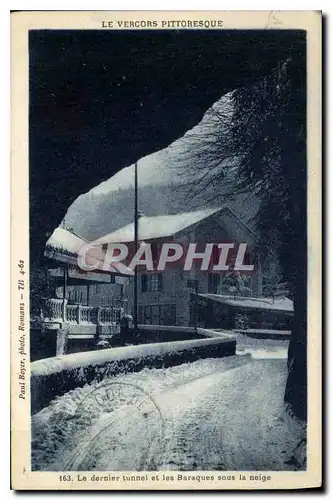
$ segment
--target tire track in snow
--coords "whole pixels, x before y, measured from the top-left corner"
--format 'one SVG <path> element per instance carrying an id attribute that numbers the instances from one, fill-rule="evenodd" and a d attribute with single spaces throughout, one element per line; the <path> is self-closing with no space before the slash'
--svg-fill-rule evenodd
<path id="1" fill-rule="evenodd" d="M 282 419 L 283 409 L 283 394 L 286 375 L 286 364 L 284 360 L 254 360 L 249 356 L 239 356 L 218 360 L 206 360 L 167 369 L 151 370 L 115 377 L 111 380 L 138 384 L 152 395 L 163 415 L 165 423 L 165 435 L 161 441 L 151 439 L 156 423 L 156 416 L 152 414 L 147 426 L 128 399 L 119 406 L 99 412 L 94 408 L 85 408 L 77 420 L 72 420 L 63 455 L 56 448 L 53 438 L 46 444 L 42 443 L 46 450 L 39 452 L 35 449 L 37 459 L 42 470 L 63 470 L 63 459 L 70 459 L 74 455 L 74 460 L 68 462 L 68 469 L 95 470 L 291 470 L 290 466 L 285 465 L 285 460 L 299 441 L 299 436 L 288 428 Z M 51 422 L 55 409 L 61 414 L 64 404 L 72 396 L 80 402 L 91 386 L 70 395 L 65 396 L 35 417 L 37 438 L 40 431 Z"/>

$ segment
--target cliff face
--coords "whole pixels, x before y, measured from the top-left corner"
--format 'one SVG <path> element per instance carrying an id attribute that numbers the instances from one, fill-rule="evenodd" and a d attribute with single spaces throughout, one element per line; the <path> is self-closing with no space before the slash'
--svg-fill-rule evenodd
<path id="1" fill-rule="evenodd" d="M 183 136 L 164 149 L 140 159 L 138 163 L 138 207 L 146 216 L 167 215 L 220 206 L 226 202 L 244 222 L 253 226 L 253 219 L 257 211 L 258 199 L 251 194 L 237 194 L 233 179 L 236 163 L 232 160 L 235 168 L 231 169 L 222 162 L 216 165 L 209 163 L 200 157 L 203 148 L 211 147 L 211 140 L 215 138 L 215 134 L 226 134 L 232 115 L 232 95 L 228 93 L 207 110 L 199 124 L 194 127 Z M 89 240 L 101 237 L 133 221 L 134 217 L 134 165 L 131 165 L 87 193 L 80 196 L 70 207 L 65 218 L 65 224 Z M 223 116 L 224 124 L 220 124 L 220 116 Z M 212 177 L 211 182 L 207 182 L 208 176 Z"/>
<path id="2" fill-rule="evenodd" d="M 103 31 L 31 31 L 29 43 L 30 68 L 30 206 L 31 260 L 36 261 L 40 257 L 48 235 L 59 225 L 71 203 L 78 197 L 138 159 L 165 147 L 199 122 L 206 110 L 224 94 L 268 74 L 280 59 L 298 50 L 296 32 L 289 33 L 272 30 L 243 32 L 222 30 L 208 31 Z"/>

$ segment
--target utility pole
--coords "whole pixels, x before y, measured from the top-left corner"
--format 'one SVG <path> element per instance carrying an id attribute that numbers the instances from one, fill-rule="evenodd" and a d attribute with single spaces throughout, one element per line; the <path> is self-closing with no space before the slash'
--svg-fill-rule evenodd
<path id="1" fill-rule="evenodd" d="M 198 298 L 198 280 L 196 277 L 195 284 L 195 313 L 194 322 L 195 334 L 197 334 L 197 314 L 198 302 L 197 304 Z"/>
<path id="2" fill-rule="evenodd" d="M 134 239 L 135 255 L 137 254 L 138 248 L 138 179 L 137 162 L 135 162 L 135 168 L 134 191 L 134 216 L 135 214 L 134 223 Z M 136 265 L 134 272 L 134 324 L 135 334 L 138 335 L 138 266 Z"/>

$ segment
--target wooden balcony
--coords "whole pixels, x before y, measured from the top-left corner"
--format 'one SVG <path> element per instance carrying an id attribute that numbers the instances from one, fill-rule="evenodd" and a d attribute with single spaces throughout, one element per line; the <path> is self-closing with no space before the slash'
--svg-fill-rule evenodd
<path id="1" fill-rule="evenodd" d="M 94 335 L 97 333 L 103 335 L 112 335 L 120 332 L 120 323 L 122 311 L 121 307 L 95 307 L 78 304 L 68 304 L 67 299 L 50 298 L 45 300 L 41 312 L 41 317 L 43 328 L 53 330 L 62 329 L 66 328 L 70 336 L 82 336 L 86 338 Z"/>

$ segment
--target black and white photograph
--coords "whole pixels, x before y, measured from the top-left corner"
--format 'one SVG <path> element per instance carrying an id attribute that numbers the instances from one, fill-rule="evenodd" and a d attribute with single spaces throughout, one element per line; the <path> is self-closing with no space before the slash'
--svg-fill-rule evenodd
<path id="1" fill-rule="evenodd" d="M 309 45 L 307 28 L 284 26 L 282 13 L 265 11 L 264 24 L 255 28 L 229 28 L 222 13 L 164 15 L 99 12 L 95 27 L 32 28 L 27 31 L 27 166 L 22 172 L 27 188 L 27 212 L 28 251 L 13 263 L 18 304 L 15 340 L 17 371 L 14 390 L 17 403 L 28 413 L 30 473 L 56 473 L 57 488 L 124 489 L 170 489 L 181 482 L 180 488 L 271 488 L 274 472 L 296 473 L 307 485 L 309 412 L 308 383 L 315 380 L 314 392 L 319 393 L 318 375 L 309 368 L 320 364 L 319 356 L 309 363 L 308 354 L 315 338 L 320 342 L 319 321 L 311 320 L 308 294 L 316 279 L 320 233 L 315 243 L 308 229 L 310 208 L 319 209 L 319 190 L 315 201 L 307 189 L 320 152 L 318 146 L 314 167 L 309 163 L 308 141 L 316 136 L 308 130 L 308 114 L 312 104 L 308 83 Z M 308 12 L 314 22 L 319 37 L 320 13 Z M 316 481 L 319 474 L 320 449 L 316 454 Z"/>

